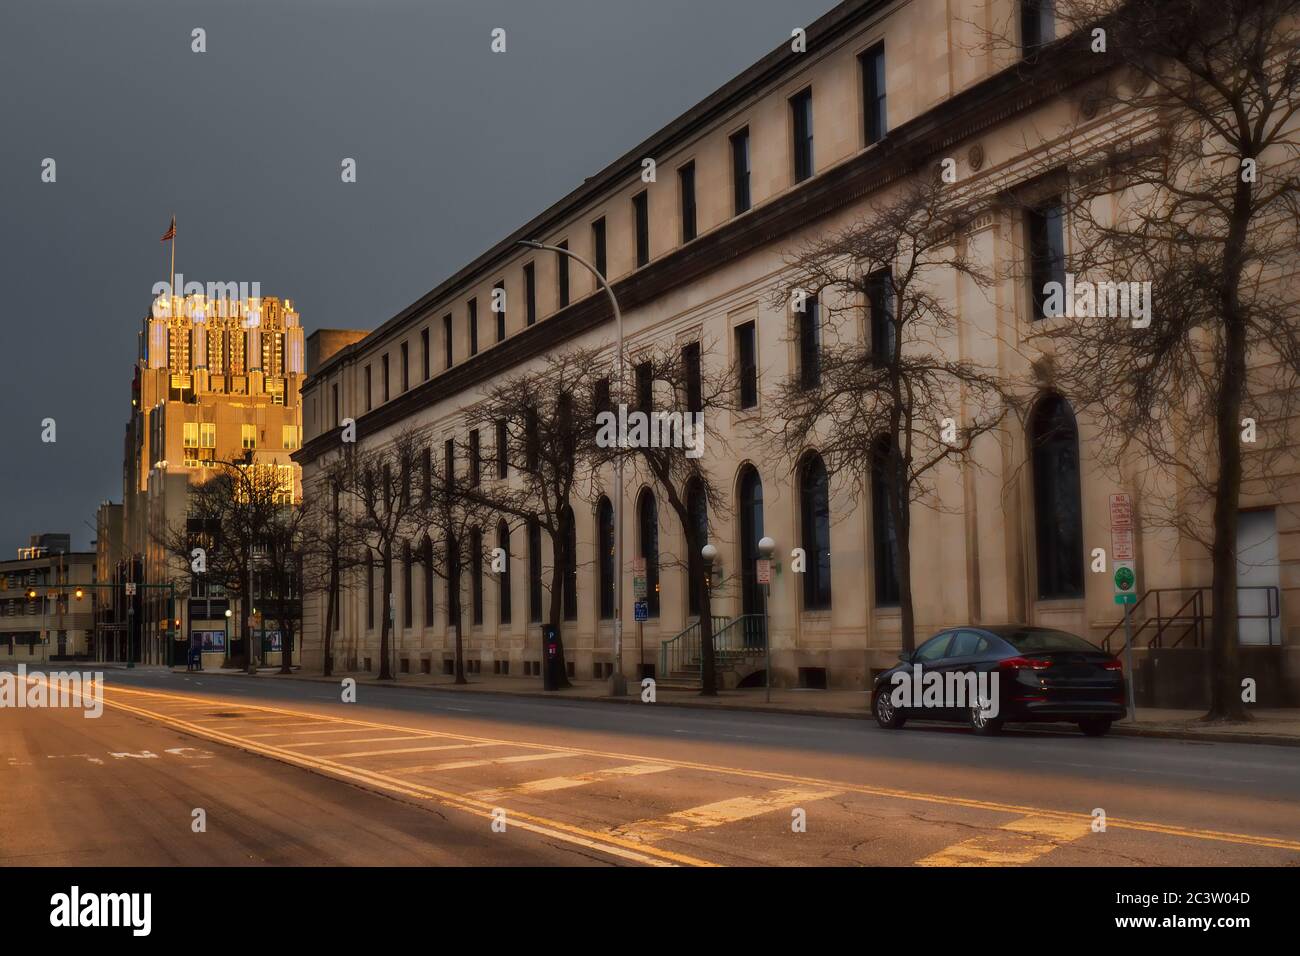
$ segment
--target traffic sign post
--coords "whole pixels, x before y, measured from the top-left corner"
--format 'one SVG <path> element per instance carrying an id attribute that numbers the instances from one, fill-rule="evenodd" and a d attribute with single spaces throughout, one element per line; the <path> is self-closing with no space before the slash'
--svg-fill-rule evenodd
<path id="1" fill-rule="evenodd" d="M 1133 642 L 1131 608 L 1137 603 L 1137 574 L 1134 551 L 1132 503 L 1130 494 L 1118 493 L 1109 496 L 1114 599 L 1115 603 L 1123 607 L 1124 618 L 1128 708 L 1130 718 L 1136 721 L 1135 676 L 1133 661 Z"/>

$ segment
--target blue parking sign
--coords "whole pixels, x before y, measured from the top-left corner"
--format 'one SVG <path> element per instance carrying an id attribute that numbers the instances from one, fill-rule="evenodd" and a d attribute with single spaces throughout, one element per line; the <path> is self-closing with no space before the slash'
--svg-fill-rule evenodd
<path id="1" fill-rule="evenodd" d="M 644 601 L 636 601 L 634 604 L 634 620 L 637 622 L 644 622 L 648 620 L 648 602 Z"/>

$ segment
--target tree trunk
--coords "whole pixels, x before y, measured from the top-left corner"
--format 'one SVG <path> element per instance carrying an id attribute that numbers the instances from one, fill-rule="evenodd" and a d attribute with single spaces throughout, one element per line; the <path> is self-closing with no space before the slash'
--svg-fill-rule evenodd
<path id="1" fill-rule="evenodd" d="M 292 674 L 292 655 L 294 632 L 291 620 L 287 621 L 282 620 L 280 624 L 282 651 L 282 658 L 279 674 Z"/>
<path id="2" fill-rule="evenodd" d="M 552 552 L 557 558 L 553 563 L 552 584 L 550 594 L 549 623 L 555 629 L 557 648 L 557 688 L 567 688 L 572 686 L 568 678 L 562 634 L 563 589 L 566 585 L 568 563 L 571 559 L 567 554 L 567 549 L 563 541 L 564 535 L 551 534 Z M 544 672 L 547 665 L 543 659 Z"/>
<path id="3" fill-rule="evenodd" d="M 916 648 L 913 594 L 910 561 L 910 495 L 907 483 L 907 463 L 898 455 L 896 443 L 890 457 L 894 459 L 888 497 L 888 501 L 893 519 L 897 551 L 897 564 L 895 570 L 899 586 L 900 614 L 900 638 L 902 651 L 911 654 Z"/>
<path id="4" fill-rule="evenodd" d="M 337 560 L 332 560 L 327 603 L 327 612 L 325 620 L 322 644 L 323 648 L 323 676 L 332 676 L 332 645 L 333 625 L 336 613 L 336 606 L 338 587 L 338 565 Z"/>
<path id="5" fill-rule="evenodd" d="M 381 609 L 382 619 L 380 647 L 380 680 L 391 680 L 393 676 L 389 658 L 391 618 L 390 614 L 392 587 L 391 543 L 384 547 L 382 555 L 383 564 L 382 577 L 383 604 Z"/>
<path id="6" fill-rule="evenodd" d="M 712 627 L 711 600 L 708 583 L 708 568 L 701 554 L 705 542 L 699 540 L 698 529 L 694 528 L 689 515 L 679 515 L 686 530 L 687 545 L 689 552 L 687 567 L 692 579 L 689 584 L 696 594 L 696 605 L 699 609 L 699 620 L 701 659 L 701 696 L 716 696 L 718 689 L 717 675 Z"/>
<path id="7" fill-rule="evenodd" d="M 461 587 L 461 574 L 459 553 L 452 560 L 449 576 L 449 613 L 455 629 L 454 660 L 455 683 L 461 686 L 468 683 L 464 668 Z"/>

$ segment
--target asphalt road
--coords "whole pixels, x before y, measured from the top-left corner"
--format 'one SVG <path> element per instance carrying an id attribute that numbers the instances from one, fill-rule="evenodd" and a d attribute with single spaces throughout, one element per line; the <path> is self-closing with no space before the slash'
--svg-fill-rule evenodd
<path id="1" fill-rule="evenodd" d="M 106 673 L 104 716 L 89 720 L 76 710 L 0 710 L 0 785 L 11 811 L 0 815 L 0 863 L 12 865 L 250 864 L 721 865 L 1123 866 L 1300 864 L 1300 752 L 1294 748 L 1033 732 L 979 739 L 963 729 L 918 725 L 887 733 L 864 721 L 360 686 L 356 703 L 342 703 L 338 684 L 117 669 Z M 194 809 L 205 811 L 206 831 L 193 830 Z"/>

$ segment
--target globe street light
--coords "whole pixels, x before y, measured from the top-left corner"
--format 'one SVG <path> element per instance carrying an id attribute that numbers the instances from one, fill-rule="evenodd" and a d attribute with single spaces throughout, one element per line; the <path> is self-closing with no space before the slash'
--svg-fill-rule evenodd
<path id="1" fill-rule="evenodd" d="M 765 700 L 770 703 L 771 679 L 771 647 L 770 622 L 768 608 L 770 593 L 770 581 L 771 569 L 769 564 L 767 576 L 768 580 L 763 586 L 763 605 L 765 648 Z M 776 549 L 776 542 L 769 536 L 764 536 L 758 542 L 757 549 L 761 559 L 769 562 Z"/>
<path id="2" fill-rule="evenodd" d="M 624 492 L 623 459 L 621 454 L 616 459 L 616 493 L 614 507 L 615 537 L 615 562 L 616 568 L 614 606 L 614 670 L 611 677 L 610 692 L 612 696 L 624 696 L 626 692 L 626 682 L 622 666 L 622 631 L 623 531 L 622 508 Z M 550 251 L 576 261 L 591 273 L 610 300 L 616 324 L 617 342 L 617 380 L 618 394 L 622 395 L 625 378 L 624 374 L 623 321 L 617 299 L 606 277 L 593 265 L 584 258 L 565 248 L 532 240 L 519 240 L 517 244 L 533 249 Z"/>

